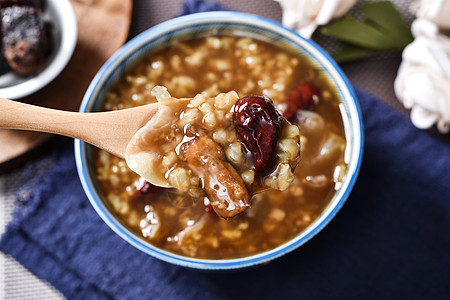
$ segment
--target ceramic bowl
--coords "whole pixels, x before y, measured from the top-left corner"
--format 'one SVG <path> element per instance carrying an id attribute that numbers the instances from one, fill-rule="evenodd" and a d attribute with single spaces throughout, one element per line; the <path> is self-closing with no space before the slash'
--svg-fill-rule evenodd
<path id="1" fill-rule="evenodd" d="M 300 52 L 312 61 L 314 65 L 324 73 L 336 88 L 341 100 L 341 108 L 347 140 L 345 159 L 348 164 L 348 173 L 341 187 L 335 194 L 324 211 L 307 229 L 291 240 L 271 250 L 244 258 L 213 260 L 192 258 L 174 254 L 156 247 L 148 243 L 123 226 L 109 209 L 102 198 L 93 175 L 93 166 L 90 156 L 90 146 L 77 140 L 75 144 L 76 161 L 79 175 L 85 191 L 94 208 L 107 224 L 119 235 L 128 242 L 142 251 L 167 262 L 187 267 L 211 270 L 224 270 L 237 269 L 262 264 L 281 256 L 301 246 L 324 228 L 336 214 L 345 202 L 355 183 L 361 163 L 363 148 L 363 134 L 361 113 L 354 91 L 342 71 L 326 52 L 313 42 L 303 38 L 293 31 L 287 29 L 278 23 L 258 16 L 233 12 L 212 12 L 197 14 L 176 18 L 147 30 L 126 44 L 112 56 L 96 75 L 86 93 L 79 112 L 97 111 L 105 93 L 118 78 L 126 71 L 128 67 L 149 53 L 167 45 L 170 41 L 188 37 L 192 35 L 214 33 L 218 34 L 227 32 L 256 38 L 275 43 L 283 47 L 289 47 Z"/>
<path id="2" fill-rule="evenodd" d="M 45 68 L 40 72 L 34 76 L 28 77 L 22 77 L 12 72 L 0 76 L 0 96 L 4 98 L 12 99 L 16 100 L 29 95 L 37 91 L 45 86 L 58 76 L 65 67 L 71 58 L 75 48 L 77 40 L 77 22 L 75 14 L 71 4 L 69 0 L 47 0 L 43 14 L 45 19 L 52 23 L 53 35 L 53 48 L 49 58 L 47 60 Z"/>

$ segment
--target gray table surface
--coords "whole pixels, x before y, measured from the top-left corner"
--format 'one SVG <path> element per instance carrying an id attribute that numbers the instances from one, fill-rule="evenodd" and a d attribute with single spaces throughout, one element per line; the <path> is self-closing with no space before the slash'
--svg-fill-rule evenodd
<path id="1" fill-rule="evenodd" d="M 396 99 L 393 89 L 393 84 L 401 58 L 400 53 L 382 55 L 361 61 L 345 64 L 342 68 L 353 84 L 366 90 L 378 97 L 396 109 L 406 114 L 407 112 Z M 50 285 L 32 274 L 12 258 L 0 252 L 0 299 L 65 299 L 62 295 Z M 180 11 L 182 0 L 151 1 L 147 0 L 135 0 L 129 38 L 130 38 L 150 27 L 176 16 Z M 222 0 L 221 2 L 233 10 L 251 13 L 280 21 L 282 13 L 278 3 L 271 0 Z M 11 183 L 16 181 L 23 171 L 19 169 L 9 174 L 0 175 L 0 236 L 3 232 L 4 228 L 11 218 L 14 201 L 14 195 L 15 191 L 10 189 Z M 393 0 L 409 22 L 414 18 L 409 9 L 412 0 Z M 313 38 L 327 50 L 332 50 L 334 45 L 316 33 Z M 42 167 L 46 168 L 46 162 L 42 161 Z M 360 0 L 360 2 L 367 2 L 367 0 Z"/>

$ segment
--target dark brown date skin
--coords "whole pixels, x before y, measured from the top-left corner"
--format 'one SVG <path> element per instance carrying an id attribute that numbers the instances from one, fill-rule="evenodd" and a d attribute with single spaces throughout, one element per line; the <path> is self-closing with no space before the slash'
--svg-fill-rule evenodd
<path id="1" fill-rule="evenodd" d="M 243 146 L 245 152 L 250 152 L 252 156 L 255 174 L 263 176 L 269 174 L 274 170 L 276 159 L 276 149 L 281 123 L 281 117 L 270 98 L 262 96 L 247 96 L 239 99 L 234 108 L 234 116 L 235 130 L 240 141 Z"/>
<path id="2" fill-rule="evenodd" d="M 289 97 L 284 104 L 285 108 L 282 114 L 284 117 L 290 121 L 295 121 L 296 116 L 298 111 L 301 110 L 310 109 L 314 106 L 318 104 L 319 97 L 319 93 L 314 85 L 308 83 L 304 83 L 297 86 L 291 93 Z"/>
<path id="3" fill-rule="evenodd" d="M 164 190 L 164 188 L 158 187 L 152 184 L 147 181 L 145 181 L 141 187 L 136 191 L 130 199 L 130 202 L 136 202 L 141 200 L 145 200 L 155 195 Z"/>

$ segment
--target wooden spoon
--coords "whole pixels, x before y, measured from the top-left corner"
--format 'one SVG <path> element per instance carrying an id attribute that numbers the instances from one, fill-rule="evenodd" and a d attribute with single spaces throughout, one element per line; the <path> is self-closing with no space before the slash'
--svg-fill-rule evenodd
<path id="1" fill-rule="evenodd" d="M 0 128 L 4 128 L 44 132 L 62 135 L 82 140 L 121 158 L 125 160 L 125 152 L 128 144 L 137 131 L 143 126 L 155 115 L 160 105 L 156 103 L 116 111 L 84 113 L 64 111 L 42 107 L 0 98 Z M 267 190 L 268 186 L 260 186 L 256 185 L 251 191 L 251 195 Z M 190 100 L 190 98 L 181 98 L 177 100 L 183 101 Z"/>
<path id="2" fill-rule="evenodd" d="M 128 109 L 106 112 L 85 113 L 71 112 L 45 108 L 5 99 L 0 98 L 0 128 L 4 128 L 46 132 L 70 137 L 82 140 L 86 142 L 109 152 L 121 158 L 125 158 L 125 151 L 128 144 L 135 133 L 153 117 L 158 110 L 158 103 L 150 104 Z"/>

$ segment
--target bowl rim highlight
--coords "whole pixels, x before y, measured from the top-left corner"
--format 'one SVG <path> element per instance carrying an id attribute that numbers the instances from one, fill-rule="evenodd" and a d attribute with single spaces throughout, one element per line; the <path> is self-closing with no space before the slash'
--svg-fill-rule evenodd
<path id="1" fill-rule="evenodd" d="M 175 18 L 155 26 L 143 32 L 128 42 L 113 55 L 102 67 L 92 81 L 87 91 L 80 107 L 80 112 L 91 111 L 96 100 L 100 99 L 99 94 L 114 72 L 141 47 L 154 39 L 177 29 L 193 27 L 200 24 L 234 24 L 258 28 L 263 31 L 275 33 L 288 39 L 306 49 L 321 66 L 323 70 L 329 72 L 337 89 L 342 93 L 341 97 L 343 101 L 340 106 L 342 112 L 347 140 L 352 142 L 346 148 L 346 161 L 348 165 L 347 175 L 342 186 L 335 194 L 327 207 L 317 219 L 306 229 L 294 238 L 275 248 L 267 251 L 246 257 L 230 259 L 200 259 L 183 256 L 155 247 L 130 231 L 117 219 L 103 202 L 90 172 L 89 155 L 87 144 L 75 139 L 75 156 L 78 173 L 85 192 L 94 208 L 109 227 L 130 244 L 144 252 L 164 261 L 186 267 L 209 270 L 228 270 L 244 268 L 265 263 L 290 252 L 304 244 L 319 232 L 330 222 L 346 201 L 356 181 L 361 165 L 363 150 L 363 131 L 362 116 L 355 92 L 343 72 L 327 53 L 314 42 L 303 38 L 294 31 L 283 27 L 280 23 L 258 16 L 245 13 L 233 12 L 204 12 Z"/>

